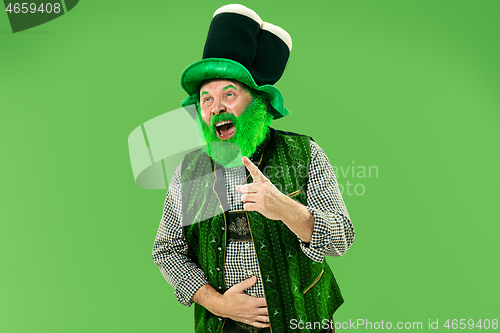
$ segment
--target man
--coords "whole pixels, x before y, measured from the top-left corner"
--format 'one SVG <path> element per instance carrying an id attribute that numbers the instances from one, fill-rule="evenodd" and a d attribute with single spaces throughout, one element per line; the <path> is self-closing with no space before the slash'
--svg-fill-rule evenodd
<path id="1" fill-rule="evenodd" d="M 324 152 L 310 137 L 275 130 L 269 127 L 272 121 L 290 113 L 283 105 L 283 96 L 273 85 L 283 73 L 291 47 L 291 39 L 284 30 L 261 20 L 256 13 L 241 5 L 229 5 L 217 9 L 211 24 L 202 60 L 190 65 L 181 76 L 181 84 L 189 96 L 182 104 L 186 107 L 197 105 L 191 116 L 199 121 L 199 133 L 208 142 L 204 149 L 187 154 L 173 176 L 167 195 L 163 216 L 153 250 L 153 259 L 168 282 L 172 285 L 179 301 L 188 306 L 195 302 L 195 332 L 327 332 L 330 318 L 343 301 L 334 277 L 324 258 L 326 254 L 340 256 L 350 247 L 354 238 L 354 231 L 339 191 L 332 169 Z"/>

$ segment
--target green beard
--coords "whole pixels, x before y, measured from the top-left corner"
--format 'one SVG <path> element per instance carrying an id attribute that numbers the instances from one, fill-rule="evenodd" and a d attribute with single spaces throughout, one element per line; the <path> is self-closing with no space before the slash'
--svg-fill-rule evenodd
<path id="1" fill-rule="evenodd" d="M 266 136 L 269 131 L 269 127 L 273 119 L 271 114 L 267 112 L 267 107 L 263 98 L 255 96 L 253 100 L 238 118 L 231 113 L 223 113 L 219 115 L 210 117 L 210 126 L 202 120 L 198 111 L 199 118 L 201 126 L 197 126 L 198 132 L 203 141 L 208 145 L 203 146 L 202 150 L 206 153 L 215 161 L 225 167 L 233 167 L 243 165 L 241 160 L 242 156 L 251 157 L 258 146 L 265 140 Z M 218 136 L 214 124 L 224 120 L 231 120 L 235 126 L 235 132 L 233 136 L 226 140 L 221 140 Z"/>

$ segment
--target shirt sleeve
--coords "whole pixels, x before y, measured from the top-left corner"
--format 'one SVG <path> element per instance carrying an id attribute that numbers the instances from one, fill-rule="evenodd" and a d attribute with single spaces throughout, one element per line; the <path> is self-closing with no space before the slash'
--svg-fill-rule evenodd
<path id="1" fill-rule="evenodd" d="M 196 291 L 204 285 L 209 283 L 202 270 L 188 257 L 188 247 L 182 229 L 182 221 L 181 186 L 180 175 L 181 165 L 179 165 L 174 174 L 167 193 L 162 217 L 154 244 L 152 257 L 154 262 L 159 268 L 162 274 L 166 280 L 173 288 L 178 301 L 182 304 L 189 306 L 193 304 L 192 298 Z"/>
<path id="2" fill-rule="evenodd" d="M 310 243 L 305 243 L 299 237 L 298 239 L 303 252 L 311 259 L 318 262 L 322 262 L 325 255 L 342 256 L 349 248 L 352 244 L 354 239 L 354 229 L 342 198 L 336 178 L 331 165 L 325 153 L 315 142 L 311 140 L 311 161 L 308 171 L 307 194 L 307 208 L 315 219 L 313 232 Z"/>

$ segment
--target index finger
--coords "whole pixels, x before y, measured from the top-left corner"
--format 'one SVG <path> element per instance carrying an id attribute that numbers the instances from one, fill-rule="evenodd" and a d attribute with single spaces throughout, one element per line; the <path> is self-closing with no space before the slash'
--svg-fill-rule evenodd
<path id="1" fill-rule="evenodd" d="M 252 177 L 254 181 L 254 182 L 259 181 L 266 179 L 266 178 L 261 172 L 258 168 L 248 157 L 244 156 L 242 159 L 243 163 L 246 167 Z"/>

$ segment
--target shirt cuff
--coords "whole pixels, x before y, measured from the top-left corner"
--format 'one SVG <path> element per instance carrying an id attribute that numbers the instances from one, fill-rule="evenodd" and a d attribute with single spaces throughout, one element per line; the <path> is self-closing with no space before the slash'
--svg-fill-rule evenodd
<path id="1" fill-rule="evenodd" d="M 313 216 L 314 220 L 315 221 L 310 243 L 307 243 L 298 238 L 302 251 L 312 260 L 318 262 L 322 262 L 324 257 L 326 253 L 326 249 L 331 240 L 329 229 L 329 224 L 321 214 L 321 212 L 310 207 L 306 205 L 306 207 L 310 212 Z"/>
<path id="2" fill-rule="evenodd" d="M 175 294 L 177 299 L 180 303 L 189 307 L 193 304 L 192 298 L 197 291 L 204 285 L 209 283 L 206 277 L 201 269 L 195 269 L 187 275 L 187 279 L 181 282 L 182 287 L 180 286 L 175 290 Z"/>

